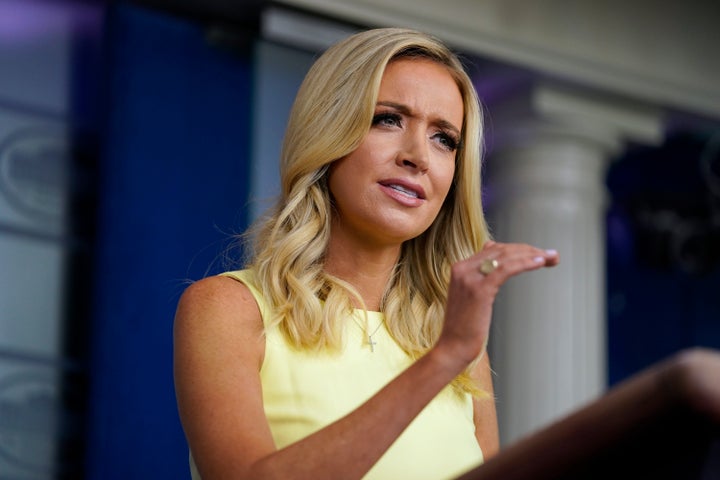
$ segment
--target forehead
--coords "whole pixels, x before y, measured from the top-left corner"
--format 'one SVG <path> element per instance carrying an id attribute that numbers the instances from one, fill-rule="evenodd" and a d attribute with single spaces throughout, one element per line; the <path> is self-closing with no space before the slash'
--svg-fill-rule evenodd
<path id="1" fill-rule="evenodd" d="M 403 57 L 392 61 L 387 65 L 382 78 L 378 97 L 378 101 L 388 100 L 399 101 L 411 108 L 419 108 L 438 115 L 460 127 L 463 119 L 463 97 L 459 86 L 448 67 L 436 61 L 424 57 L 412 58 Z"/>

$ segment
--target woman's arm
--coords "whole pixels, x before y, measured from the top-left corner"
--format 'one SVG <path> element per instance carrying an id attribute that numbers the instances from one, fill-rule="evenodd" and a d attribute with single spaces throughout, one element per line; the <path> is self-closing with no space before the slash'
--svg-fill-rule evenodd
<path id="1" fill-rule="evenodd" d="M 258 307 L 248 288 L 229 277 L 210 277 L 192 284 L 183 294 L 178 305 L 174 327 L 174 371 L 176 394 L 181 422 L 196 463 L 204 478 L 243 478 L 251 462 L 275 451 L 269 427 L 262 417 L 263 410 L 260 380 L 258 373 L 264 353 L 264 340 L 262 336 L 262 323 Z"/>

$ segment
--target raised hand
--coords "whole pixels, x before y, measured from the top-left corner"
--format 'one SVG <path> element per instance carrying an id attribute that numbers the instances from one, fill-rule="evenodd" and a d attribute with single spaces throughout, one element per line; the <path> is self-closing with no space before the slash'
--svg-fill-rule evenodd
<path id="1" fill-rule="evenodd" d="M 454 264 L 452 269 L 443 330 L 435 348 L 448 348 L 452 353 L 452 357 L 467 365 L 479 356 L 484 350 L 487 342 L 491 320 L 493 303 L 500 288 L 509 278 L 522 273 L 557 265 L 559 261 L 558 253 L 554 250 L 546 250 L 526 244 L 488 241 L 481 251 L 463 261 Z"/>

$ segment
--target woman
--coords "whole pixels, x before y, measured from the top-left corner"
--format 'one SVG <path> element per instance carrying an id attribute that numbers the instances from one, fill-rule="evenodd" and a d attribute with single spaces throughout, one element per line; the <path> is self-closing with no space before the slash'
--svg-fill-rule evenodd
<path id="1" fill-rule="evenodd" d="M 476 92 L 456 56 L 435 38 L 407 29 L 377 29 L 356 34 L 328 49 L 311 68 L 299 91 L 289 119 L 282 156 L 282 194 L 274 211 L 253 230 L 253 251 L 246 269 L 200 280 L 188 288 L 179 302 L 175 327 L 175 375 L 179 410 L 191 452 L 193 478 L 432 479 L 456 477 L 494 454 L 499 446 L 489 361 L 485 353 L 493 301 L 500 286 L 511 276 L 558 263 L 557 253 L 526 245 L 491 242 L 481 209 L 480 184 L 481 116 Z"/>

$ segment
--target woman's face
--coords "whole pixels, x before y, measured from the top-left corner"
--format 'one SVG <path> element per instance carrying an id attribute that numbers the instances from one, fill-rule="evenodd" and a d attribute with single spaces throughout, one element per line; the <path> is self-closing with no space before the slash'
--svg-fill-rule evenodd
<path id="1" fill-rule="evenodd" d="M 455 157 L 460 138 L 464 112 L 462 95 L 455 81 L 445 66 L 424 58 L 396 60 L 387 65 L 382 80 L 371 128 L 357 149 L 331 166 L 329 184 L 336 211 L 333 221 L 333 235 L 345 236 L 375 245 L 398 244 L 419 235 L 430 226 L 438 214 L 451 186 L 455 169 Z"/>

